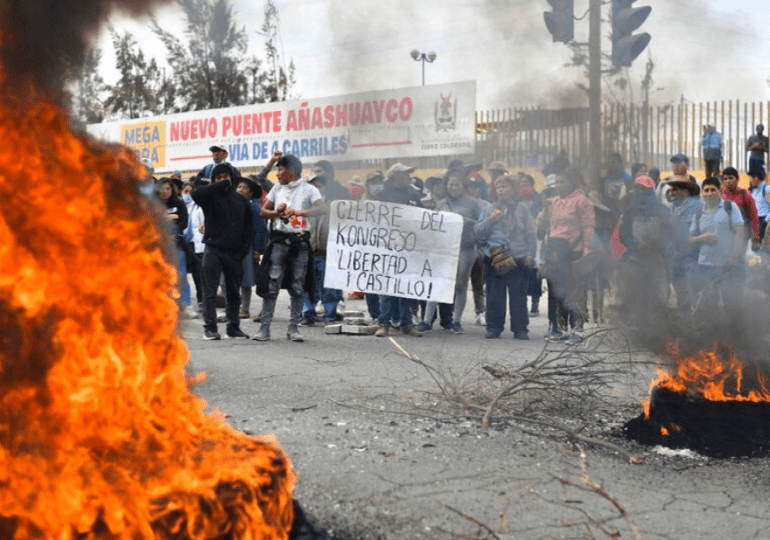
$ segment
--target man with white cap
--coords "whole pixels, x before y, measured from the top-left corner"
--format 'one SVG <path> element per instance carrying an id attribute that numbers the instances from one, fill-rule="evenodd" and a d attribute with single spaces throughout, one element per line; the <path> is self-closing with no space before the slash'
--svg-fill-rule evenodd
<path id="1" fill-rule="evenodd" d="M 722 157 L 723 146 L 721 133 L 715 130 L 715 124 L 709 123 L 704 126 L 704 133 L 701 144 L 702 157 L 704 161 L 705 173 L 705 177 L 719 176 L 720 172 L 720 164 Z"/>
<path id="2" fill-rule="evenodd" d="M 197 178 L 210 178 L 211 170 L 217 165 L 223 163 L 229 164 L 227 160 L 228 152 L 226 145 L 223 143 L 215 143 L 210 146 L 209 150 L 212 154 L 213 163 L 207 165 L 198 173 Z M 237 176 L 240 177 L 240 173 L 237 168 L 230 164 Z"/>

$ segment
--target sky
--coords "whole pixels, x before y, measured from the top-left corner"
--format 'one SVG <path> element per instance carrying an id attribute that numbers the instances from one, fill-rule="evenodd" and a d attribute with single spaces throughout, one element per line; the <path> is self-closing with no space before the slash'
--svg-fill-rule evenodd
<path id="1" fill-rule="evenodd" d="M 477 80 L 477 108 L 586 106 L 588 101 L 577 85 L 586 81 L 582 68 L 565 67 L 572 57 L 567 45 L 552 42 L 543 22 L 543 12 L 549 9 L 547 0 L 390 0 L 384 3 L 371 0 L 274 0 L 279 13 L 281 53 L 286 62 L 292 58 L 296 67 L 295 98 L 314 98 L 388 88 L 400 88 L 421 85 L 422 63 L 412 60 L 409 51 L 436 52 L 436 61 L 425 65 L 425 84 Z M 634 6 L 652 6 L 652 13 L 638 31 L 652 34 L 651 44 L 625 73 L 635 101 L 639 101 L 644 68 L 650 58 L 654 63 L 651 103 L 658 104 L 728 100 L 770 101 L 770 34 L 762 31 L 770 26 L 770 4 L 765 0 L 637 0 Z M 137 36 L 146 54 L 163 64 L 164 48 L 149 30 L 148 19 L 134 19 L 115 12 L 109 22 L 118 30 L 129 30 Z M 263 20 L 264 3 L 258 0 L 232 0 L 239 24 L 245 27 L 251 48 L 260 55 L 263 42 L 258 32 Z M 153 12 L 162 25 L 173 32 L 183 32 L 184 25 L 180 9 L 172 1 Z M 104 31 L 96 43 L 103 50 L 102 71 L 107 82 L 115 82 L 114 57 L 108 34 Z M 602 52 L 610 53 L 608 6 L 603 7 Z M 587 42 L 588 18 L 575 22 L 575 40 Z M 575 0 L 575 13 L 579 18 L 586 12 L 589 0 Z M 618 91 L 605 79 L 605 96 Z"/>

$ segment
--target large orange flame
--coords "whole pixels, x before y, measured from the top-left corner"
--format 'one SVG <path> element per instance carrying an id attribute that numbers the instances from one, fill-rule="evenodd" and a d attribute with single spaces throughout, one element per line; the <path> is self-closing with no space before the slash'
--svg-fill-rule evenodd
<path id="1" fill-rule="evenodd" d="M 727 354 L 723 351 L 702 351 L 693 356 L 683 358 L 679 357 L 677 344 L 669 344 L 669 355 L 674 365 L 671 371 L 658 367 L 656 368 L 657 376 L 650 385 L 650 397 L 655 389 L 662 388 L 711 401 L 746 401 L 759 402 L 770 401 L 770 383 L 766 374 L 757 366 L 747 366 L 732 353 Z M 643 401 L 645 418 L 649 419 L 651 402 L 647 399 Z"/>
<path id="2" fill-rule="evenodd" d="M 207 540 L 226 538 L 249 540 L 287 537 L 292 519 L 291 495 L 294 479 L 289 462 L 272 437 L 254 438 L 229 428 L 221 415 L 204 415 L 206 404 L 188 390 L 184 372 L 189 352 L 176 330 L 175 270 L 164 255 L 163 225 L 148 203 L 136 190 L 136 179 L 143 169 L 128 149 L 101 145 L 69 132 L 63 111 L 43 101 L 24 113 L 0 103 L 0 244 L 0 535 L 1 539 L 102 540 L 186 539 Z"/>

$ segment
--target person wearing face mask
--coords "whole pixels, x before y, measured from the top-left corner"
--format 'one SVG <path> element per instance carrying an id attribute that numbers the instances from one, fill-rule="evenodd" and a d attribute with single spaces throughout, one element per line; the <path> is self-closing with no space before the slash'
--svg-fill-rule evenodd
<path id="1" fill-rule="evenodd" d="M 255 268 L 259 263 L 265 248 L 269 232 L 263 218 L 261 216 L 261 203 L 262 189 L 257 183 L 249 178 L 239 178 L 236 191 L 240 194 L 251 204 L 255 235 L 252 251 L 244 256 L 243 263 L 243 280 L 241 286 L 241 307 L 239 313 L 239 318 L 247 320 L 250 316 L 250 306 L 252 294 L 252 288 L 255 283 Z"/>
<path id="2" fill-rule="evenodd" d="M 187 226 L 185 227 L 183 235 L 187 268 L 188 273 L 192 276 L 196 295 L 196 302 L 195 311 L 201 312 L 203 304 L 203 291 L 201 277 L 201 270 L 200 259 L 196 254 L 194 239 L 194 231 L 192 225 L 193 217 L 195 210 L 199 208 L 192 198 L 192 192 L 195 186 L 190 182 L 184 182 L 181 192 L 181 199 L 185 203 L 188 215 Z"/>
<path id="3" fill-rule="evenodd" d="M 239 315 L 240 299 L 240 289 L 243 278 L 242 260 L 252 249 L 254 238 L 254 227 L 251 205 L 235 190 L 236 174 L 230 164 L 220 163 L 211 171 L 213 183 L 196 189 L 192 194 L 193 200 L 202 208 L 204 216 L 204 238 L 205 248 L 202 262 L 203 266 L 204 306 L 204 340 L 218 340 L 222 338 L 217 331 L 216 299 L 220 276 L 224 275 L 227 326 L 226 331 L 227 337 L 235 339 L 248 339 L 248 335 L 241 331 Z"/>
<path id="4" fill-rule="evenodd" d="M 703 209 L 694 215 L 690 228 L 690 244 L 698 250 L 697 268 L 693 281 L 693 298 L 699 298 L 693 319 L 697 321 L 715 321 L 714 316 L 719 313 L 720 298 L 725 312 L 724 322 L 734 322 L 740 320 L 742 301 L 742 287 L 745 277 L 744 256 L 746 248 L 745 225 L 739 207 L 734 202 L 722 199 L 720 192 L 722 185 L 718 178 L 712 177 L 704 180 L 701 189 L 701 196 L 704 204 Z M 703 327 L 703 332 L 714 331 Z"/>
<path id="5" fill-rule="evenodd" d="M 158 197 L 165 206 L 167 211 L 166 215 L 171 225 L 177 252 L 178 287 L 180 292 L 180 310 L 183 317 L 192 318 L 198 317 L 191 308 L 191 296 L 189 284 L 187 280 L 186 253 L 184 238 L 184 232 L 188 224 L 188 213 L 186 205 L 176 196 L 172 178 L 162 178 L 158 183 Z"/>

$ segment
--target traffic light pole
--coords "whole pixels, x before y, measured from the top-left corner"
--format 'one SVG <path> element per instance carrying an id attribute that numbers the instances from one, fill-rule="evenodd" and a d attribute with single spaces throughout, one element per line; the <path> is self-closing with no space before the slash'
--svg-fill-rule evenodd
<path id="1" fill-rule="evenodd" d="M 589 181 L 589 189 L 597 189 L 599 184 L 600 176 L 602 148 L 601 117 L 601 0 L 590 0 L 589 7 Z"/>

